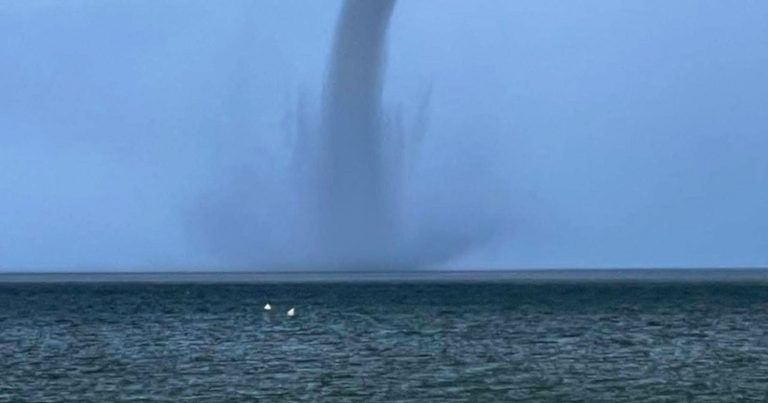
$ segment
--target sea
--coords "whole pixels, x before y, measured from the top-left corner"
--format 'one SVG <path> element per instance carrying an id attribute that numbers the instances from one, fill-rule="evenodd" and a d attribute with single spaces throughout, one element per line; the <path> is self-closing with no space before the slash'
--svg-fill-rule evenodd
<path id="1" fill-rule="evenodd" d="M 701 402 L 768 401 L 768 270 L 553 270 L 504 272 L 225 273 L 0 274 L 0 402 L 99 402 L 376 401 L 448 402 L 452 401 L 609 402 Z"/>

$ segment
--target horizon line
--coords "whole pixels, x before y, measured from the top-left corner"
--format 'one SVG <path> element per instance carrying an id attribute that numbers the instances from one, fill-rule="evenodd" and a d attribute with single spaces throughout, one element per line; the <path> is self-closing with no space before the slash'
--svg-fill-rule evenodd
<path id="1" fill-rule="evenodd" d="M 0 267 L 0 275 L 21 275 L 96 274 L 369 274 L 376 273 L 383 274 L 412 273 L 499 273 L 522 272 L 546 272 L 569 271 L 577 272 L 596 271 L 711 271 L 734 270 L 750 271 L 757 270 L 768 270 L 768 265 L 764 266 L 655 266 L 593 267 L 584 266 L 564 267 L 532 267 L 510 268 L 471 268 L 449 269 L 437 268 L 389 269 L 377 269 L 331 270 L 325 269 L 319 270 L 293 269 L 219 269 L 211 268 L 191 269 L 185 268 L 181 269 L 165 268 L 156 270 L 150 269 L 128 269 L 118 268 L 96 269 L 79 269 L 73 270 L 65 268 L 58 269 L 44 268 L 39 269 L 33 268 L 24 269 Z"/>

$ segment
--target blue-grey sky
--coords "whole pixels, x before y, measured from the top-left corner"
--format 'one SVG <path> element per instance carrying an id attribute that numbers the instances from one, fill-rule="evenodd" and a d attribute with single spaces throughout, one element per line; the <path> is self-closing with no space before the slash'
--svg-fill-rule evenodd
<path id="1" fill-rule="evenodd" d="M 768 3 L 761 1 L 609 1 L 401 0 L 391 20 L 384 103 L 412 116 L 426 92 L 431 91 L 429 121 L 416 182 L 435 189 L 440 197 L 423 200 L 423 209 L 459 215 L 470 208 L 511 223 L 509 230 L 444 266 L 467 268 L 712 266 L 768 266 L 768 15 Z M 311 104 L 319 99 L 340 2 L 323 0 L 183 1 L 12 0 L 0 2 L 0 270 L 164 269 L 224 268 L 228 261 L 201 240 L 195 218 L 202 195 L 243 169 L 269 179 L 287 159 L 286 131 L 299 98 Z M 253 190 L 267 199 L 270 187 Z"/>

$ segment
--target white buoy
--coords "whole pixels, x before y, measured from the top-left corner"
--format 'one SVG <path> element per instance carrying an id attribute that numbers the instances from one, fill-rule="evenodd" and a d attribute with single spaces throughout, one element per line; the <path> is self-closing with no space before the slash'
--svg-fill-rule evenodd
<path id="1" fill-rule="evenodd" d="M 295 315 L 295 308 L 292 308 L 288 310 L 287 315 L 287 316 L 292 317 Z"/>
<path id="2" fill-rule="evenodd" d="M 268 311 L 272 309 L 271 305 L 268 303 L 264 306 L 264 310 Z"/>

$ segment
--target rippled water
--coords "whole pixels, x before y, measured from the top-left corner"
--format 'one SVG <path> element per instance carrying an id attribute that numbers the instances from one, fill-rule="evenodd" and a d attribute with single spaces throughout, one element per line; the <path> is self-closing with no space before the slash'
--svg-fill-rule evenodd
<path id="1" fill-rule="evenodd" d="M 768 401 L 768 286 L 761 284 L 629 283 L 387 283 L 241 284 L 0 284 L 0 400 L 52 401 L 187 400 L 202 401 L 391 400 L 436 401 L 457 400 L 490 401 L 726 401 L 743 400 Z M 287 318 L 284 311 L 296 305 L 297 317 Z M 268 300 L 275 309 L 269 314 L 261 308 Z"/>

